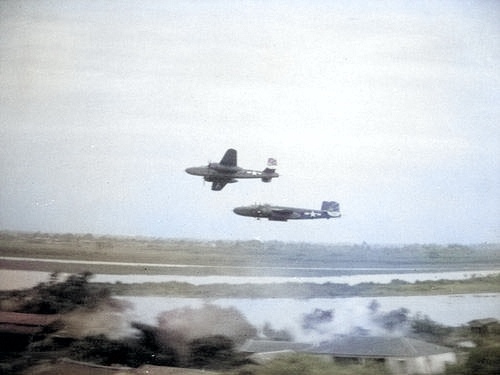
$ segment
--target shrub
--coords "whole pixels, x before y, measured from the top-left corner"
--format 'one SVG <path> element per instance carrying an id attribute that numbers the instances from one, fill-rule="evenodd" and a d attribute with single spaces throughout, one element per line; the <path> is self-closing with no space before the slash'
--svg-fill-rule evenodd
<path id="1" fill-rule="evenodd" d="M 340 364 L 317 357 L 313 355 L 303 354 L 290 354 L 278 357 L 266 364 L 262 365 L 253 365 L 240 368 L 236 374 L 241 375 L 337 375 L 384 375 L 389 374 L 383 363 L 367 361 L 366 364 Z"/>
<path id="2" fill-rule="evenodd" d="M 500 374 L 500 346 L 491 346 L 489 347 L 479 347 L 472 350 L 467 361 L 465 365 L 466 371 L 467 374 L 482 375 L 495 375 Z"/>
<path id="3" fill-rule="evenodd" d="M 83 272 L 79 274 L 71 275 L 63 282 L 57 282 L 57 274 L 52 274 L 50 282 L 44 283 L 39 283 L 33 290 L 33 296 L 22 308 L 22 312 L 45 314 L 64 313 L 75 309 L 75 308 L 83 306 L 91 308 L 95 307 L 102 301 L 109 299 L 110 295 L 109 289 L 90 284 L 89 280 L 92 275 L 90 272 Z"/>
<path id="4" fill-rule="evenodd" d="M 190 358 L 190 364 L 196 367 L 225 368 L 229 367 L 233 358 L 233 344 L 232 340 L 225 336 L 221 335 L 216 335 L 212 336 L 208 336 L 192 340 L 189 344 Z"/>
<path id="5" fill-rule="evenodd" d="M 418 314 L 411 320 L 411 328 L 414 333 L 420 335 L 432 336 L 434 339 L 438 339 L 448 335 L 451 333 L 452 329 L 451 327 L 447 327 L 436 322 L 432 320 L 427 316 L 423 316 Z"/>
<path id="6" fill-rule="evenodd" d="M 144 363 L 147 363 L 149 358 L 151 358 L 151 352 L 140 347 L 135 339 L 128 341 L 124 340 L 118 341 L 109 339 L 103 335 L 87 337 L 72 344 L 70 348 L 70 357 L 76 360 L 91 362 L 102 365 L 108 365 L 118 364 L 136 367 Z"/>

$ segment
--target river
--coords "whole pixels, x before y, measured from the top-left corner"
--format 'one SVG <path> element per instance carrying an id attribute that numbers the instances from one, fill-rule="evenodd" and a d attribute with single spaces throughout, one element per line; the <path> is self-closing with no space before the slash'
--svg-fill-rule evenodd
<path id="1" fill-rule="evenodd" d="M 432 272 L 391 272 L 387 269 L 385 273 L 367 274 L 367 269 L 360 269 L 357 273 L 349 275 L 312 277 L 286 276 L 223 276 L 219 275 L 201 276 L 169 275 L 144 275 L 134 274 L 126 275 L 104 274 L 95 274 L 90 281 L 96 282 L 119 283 L 144 283 L 149 282 L 154 283 L 174 281 L 188 283 L 196 285 L 218 284 L 222 283 L 231 284 L 259 284 L 282 283 L 312 283 L 323 284 L 328 282 L 333 283 L 353 285 L 370 282 L 375 283 L 389 283 L 395 279 L 412 283 L 417 281 L 436 280 L 444 279 L 449 280 L 459 280 L 490 275 L 499 274 L 500 270 L 479 270 Z M 41 282 L 47 281 L 50 276 L 50 272 L 0 269 L 0 290 L 8 290 L 32 287 Z M 62 273 L 59 277 L 64 278 L 69 274 Z"/>
<path id="2" fill-rule="evenodd" d="M 482 293 L 476 294 L 396 297 L 366 297 L 295 299 L 279 298 L 257 299 L 210 299 L 155 297 L 119 297 L 132 303 L 132 307 L 128 312 L 130 319 L 156 325 L 158 315 L 162 312 L 186 308 L 202 308 L 207 303 L 226 308 L 233 307 L 240 311 L 252 325 L 261 329 L 267 322 L 274 330 L 285 330 L 291 333 L 295 339 L 303 341 L 313 338 L 317 340 L 326 339 L 334 334 L 348 334 L 360 329 L 371 334 L 385 334 L 398 332 L 389 332 L 381 327 L 377 319 L 391 311 L 404 308 L 409 310 L 408 316 L 413 317 L 418 314 L 425 316 L 438 323 L 448 326 L 461 326 L 474 319 L 490 317 L 500 319 L 500 293 Z M 305 315 L 311 313 L 316 309 L 332 312 L 333 319 L 318 326 L 314 330 L 302 328 Z M 373 310 L 372 304 L 376 299 L 378 308 Z"/>

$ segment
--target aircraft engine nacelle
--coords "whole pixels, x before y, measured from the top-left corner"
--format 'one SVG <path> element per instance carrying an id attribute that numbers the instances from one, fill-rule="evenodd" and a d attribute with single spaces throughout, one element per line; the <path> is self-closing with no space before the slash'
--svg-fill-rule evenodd
<path id="1" fill-rule="evenodd" d="M 262 182 L 263 182 L 267 183 L 272 181 L 272 177 L 263 177 L 262 179 L 261 177 Z"/>
<path id="2" fill-rule="evenodd" d="M 209 168 L 217 171 L 223 173 L 233 173 L 237 172 L 240 168 L 236 166 L 225 165 L 218 163 L 210 163 L 209 166 Z"/>
<path id="3" fill-rule="evenodd" d="M 217 182 L 221 180 L 221 179 L 215 176 L 205 176 L 204 179 L 207 182 Z M 236 179 L 231 179 L 229 180 L 224 180 L 226 184 L 227 183 L 235 183 L 239 181 Z"/>
<path id="4" fill-rule="evenodd" d="M 280 216 L 274 216 L 272 215 L 268 217 L 268 220 L 273 221 L 277 221 L 286 222 L 288 219 L 286 217 Z"/>

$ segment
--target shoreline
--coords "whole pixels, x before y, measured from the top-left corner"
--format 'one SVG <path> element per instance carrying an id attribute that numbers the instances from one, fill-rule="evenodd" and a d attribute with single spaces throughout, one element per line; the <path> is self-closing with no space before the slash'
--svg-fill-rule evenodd
<path id="1" fill-rule="evenodd" d="M 430 280 L 410 282 L 394 278 L 389 283 L 371 282 L 361 282 L 353 284 L 328 282 L 320 283 L 309 282 L 306 277 L 299 281 L 271 282 L 243 282 L 236 284 L 225 282 L 217 282 L 201 284 L 173 280 L 169 281 L 147 282 L 132 282 L 128 283 L 120 281 L 109 282 L 101 281 L 89 281 L 93 284 L 108 288 L 113 295 L 120 296 L 155 296 L 197 298 L 295 298 L 299 299 L 312 298 L 368 297 L 469 294 L 480 293 L 500 293 L 500 271 L 484 276 L 474 276 L 462 279 L 449 280 L 449 279 Z M 47 282 L 50 276 L 50 272 L 38 271 L 14 270 L 0 270 L 0 292 L 7 293 L 14 290 L 29 289 L 42 282 Z M 58 275 L 61 282 L 72 273 L 63 273 Z M 105 279 L 113 275 L 94 275 Z"/>
<path id="2" fill-rule="evenodd" d="M 329 283 L 319 284 L 310 283 L 254 284 L 216 284 L 198 285 L 176 282 L 131 284 L 115 283 L 100 283 L 98 284 L 109 288 L 113 295 L 122 296 L 155 296 L 197 298 L 291 298 L 299 299 L 318 298 L 361 297 L 418 296 L 500 293 L 500 274 L 460 280 L 419 281 L 414 283 L 410 283 L 399 280 L 394 280 L 388 284 L 372 283 L 361 283 L 353 285 Z"/>

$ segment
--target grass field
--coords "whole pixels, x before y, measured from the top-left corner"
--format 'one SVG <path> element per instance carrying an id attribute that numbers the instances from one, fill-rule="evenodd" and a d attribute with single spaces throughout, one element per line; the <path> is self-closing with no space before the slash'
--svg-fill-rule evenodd
<path id="1" fill-rule="evenodd" d="M 409 267 L 450 270 L 467 268 L 472 269 L 482 269 L 500 266 L 500 244 L 458 245 L 432 245 L 420 244 L 393 246 L 359 244 L 329 244 L 246 241 L 192 241 L 188 240 L 101 236 L 97 237 L 89 235 L 24 233 L 0 232 L 0 256 L 11 256 L 41 258 L 75 259 L 98 261 L 183 264 L 216 266 L 294 267 L 315 268 L 334 267 L 341 268 L 378 267 L 405 268 Z"/>

